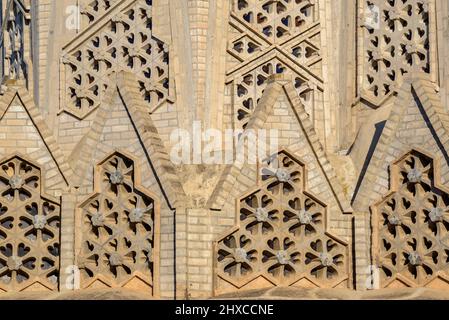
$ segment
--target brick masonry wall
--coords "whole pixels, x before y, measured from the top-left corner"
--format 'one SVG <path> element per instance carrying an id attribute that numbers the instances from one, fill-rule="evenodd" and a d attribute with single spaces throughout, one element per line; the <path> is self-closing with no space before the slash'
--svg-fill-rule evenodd
<path id="1" fill-rule="evenodd" d="M 35 58 L 35 68 L 37 65 L 38 73 L 38 86 L 37 90 L 39 105 L 42 106 L 45 100 L 44 99 L 45 95 L 39 93 L 44 92 L 46 84 L 45 81 L 40 81 L 42 79 L 46 78 L 47 63 L 48 61 L 47 57 L 49 33 L 50 29 L 51 1 L 49 0 L 43 0 L 38 3 L 36 12 L 37 14 L 37 24 L 36 36 L 37 48 L 39 49 L 34 51 L 38 54 Z"/>
<path id="2" fill-rule="evenodd" d="M 437 0 L 436 4 L 437 12 L 437 35 L 439 55 L 439 64 L 438 62 L 439 70 L 439 84 L 441 88 L 441 95 L 443 102 L 443 104 L 448 112 L 449 92 L 449 81 L 446 80 L 449 79 L 449 48 L 448 44 L 449 40 L 449 2 L 442 0 Z"/>
<path id="3" fill-rule="evenodd" d="M 16 154 L 20 154 L 37 163 L 42 168 L 44 175 L 44 188 L 45 192 L 53 196 L 57 197 L 61 196 L 63 191 L 68 187 L 60 173 L 59 168 L 46 144 L 42 138 L 42 133 L 36 127 L 34 123 L 21 101 L 16 98 L 9 107 L 6 108 L 5 112 L 0 119 L 0 158 L 5 158 Z"/>
<path id="4" fill-rule="evenodd" d="M 208 42 L 207 44 L 209 11 L 209 1 L 205 0 L 188 0 L 190 31 L 192 46 L 192 53 L 193 79 L 196 85 L 194 91 L 194 95 L 196 98 L 196 104 L 193 113 L 193 119 L 197 119 L 199 120 L 204 118 L 205 81 L 206 67 L 206 57 Z"/>
<path id="5" fill-rule="evenodd" d="M 140 168 L 142 186 L 158 195 L 158 199 L 161 203 L 160 220 L 160 251 L 160 289 L 161 297 L 166 298 L 173 298 L 174 288 L 174 220 L 173 213 L 164 200 L 163 195 L 145 155 L 145 148 L 141 143 L 139 137 L 140 133 L 136 131 L 132 122 L 119 95 L 115 94 L 111 107 L 106 114 L 97 144 L 90 146 L 95 150 L 88 166 L 86 172 L 82 173 L 86 178 L 78 196 L 78 204 L 81 199 L 85 199 L 93 190 L 93 168 L 100 161 L 117 150 L 130 154 L 136 159 L 136 166 Z M 75 235 L 78 243 L 81 239 L 81 234 Z"/>
<path id="6" fill-rule="evenodd" d="M 442 140 L 445 146 L 446 137 L 438 142 L 430 129 L 440 130 L 440 138 L 446 135 L 443 122 L 439 117 L 446 117 L 443 113 L 439 100 L 436 100 L 435 88 L 429 81 L 424 85 L 418 82 L 414 86 L 419 95 L 415 95 L 408 83 L 404 85 L 395 101 L 381 137 L 366 169 L 360 188 L 353 201 L 353 207 L 356 212 L 356 221 L 355 238 L 356 248 L 355 252 L 356 260 L 357 288 L 362 290 L 366 289 L 367 280 L 370 275 L 370 264 L 372 263 L 370 251 L 373 245 L 371 241 L 371 216 L 370 207 L 386 195 L 390 187 L 390 165 L 401 156 L 415 148 L 428 151 L 441 166 L 440 170 L 443 183 L 447 183 L 448 167 L 445 155 L 440 146 Z"/>
<path id="7" fill-rule="evenodd" d="M 215 258 L 213 250 L 213 241 L 217 241 L 219 237 L 223 235 L 236 225 L 236 205 L 242 195 L 258 185 L 258 166 L 252 165 L 245 165 L 242 169 L 224 184 L 219 184 L 219 188 L 223 188 L 229 193 L 220 211 L 192 210 L 188 211 L 188 252 L 189 256 L 188 273 L 188 280 L 189 296 L 194 297 L 205 297 L 210 296 L 213 289 Z M 267 88 L 267 95 L 261 103 L 274 106 L 272 111 L 268 112 L 266 121 L 261 129 L 279 129 L 279 147 L 287 149 L 305 163 L 307 174 L 307 189 L 328 205 L 327 218 L 328 231 L 347 241 L 350 246 L 352 237 L 352 216 L 343 214 L 331 190 L 322 168 L 300 126 L 292 108 L 291 103 L 280 86 Z"/>
<path id="8" fill-rule="evenodd" d="M 64 270 L 75 262 L 81 235 L 75 224 L 77 207 L 93 190 L 93 169 L 99 161 L 116 150 L 124 151 L 135 157 L 140 168 L 142 185 L 155 193 L 161 202 L 160 290 L 162 298 L 173 298 L 175 294 L 180 298 L 207 297 L 213 294 L 215 266 L 213 245 L 215 240 L 236 225 L 236 204 L 241 195 L 258 184 L 258 167 L 250 164 L 242 168 L 219 166 L 207 170 L 202 167 L 179 167 L 175 173 L 169 164 L 170 135 L 176 128 L 191 129 L 193 120 L 201 120 L 205 128 L 233 128 L 235 124 L 233 82 L 226 83 L 226 72 L 236 65 L 226 52 L 229 40 L 237 35 L 229 26 L 230 0 L 155 1 L 153 10 L 154 34 L 168 45 L 170 56 L 170 90 L 168 99 L 155 109 L 145 113 L 152 122 L 138 126 L 130 111 L 133 106 L 146 107 L 131 88 L 131 105 L 126 105 L 115 91 L 99 107 L 82 121 L 61 110 L 59 73 L 61 68 L 59 61 L 62 46 L 77 36 L 75 31 L 67 31 L 64 26 L 65 16 L 58 14 L 75 1 L 41 0 L 37 8 L 37 36 L 33 45 L 38 46 L 37 77 L 39 81 L 35 108 L 30 97 L 13 99 L 11 91 L 2 97 L 0 120 L 0 158 L 19 153 L 40 165 L 44 174 L 45 192 L 62 199 L 61 254 L 61 285 L 70 277 Z M 287 78 L 274 78 L 263 94 L 248 127 L 279 130 L 280 146 L 288 149 L 307 166 L 307 189 L 328 205 L 328 231 L 347 241 L 355 254 L 355 264 L 352 268 L 356 275 L 357 289 L 364 289 L 369 275 L 371 239 L 369 207 L 386 193 L 389 187 L 388 165 L 413 147 L 421 148 L 434 155 L 441 165 L 442 183 L 449 184 L 449 167 L 441 146 L 447 147 L 449 120 L 439 120 L 447 110 L 448 92 L 447 71 L 448 6 L 443 0 L 436 0 L 438 16 L 437 36 L 439 51 L 439 90 L 429 78 L 417 86 L 417 98 L 407 86 L 377 110 L 364 101 L 356 101 L 355 62 L 350 59 L 356 55 L 355 8 L 352 1 L 344 6 L 329 0 L 319 0 L 321 34 L 312 40 L 322 49 L 323 60 L 319 74 L 323 75 L 324 88 L 314 91 L 315 108 L 303 111 Z M 373 132 L 374 120 L 388 120 L 382 136 L 373 154 L 352 204 L 354 211 L 352 215 L 346 203 L 355 187 L 342 191 L 336 180 L 346 175 L 346 166 L 332 166 L 328 159 L 338 153 L 349 168 L 353 164 L 360 177 Z M 435 130 L 440 140 L 438 144 L 423 116 L 425 112 L 435 122 Z M 186 192 L 188 200 L 178 200 L 178 195 Z M 111 74 L 111 83 L 115 85 L 118 77 Z M 355 150 L 345 152 L 353 141 Z M 346 30 L 335 37 L 335 29 Z M 180 189 L 170 187 L 174 180 Z M 71 169 L 76 169 L 74 175 L 68 174 Z"/>

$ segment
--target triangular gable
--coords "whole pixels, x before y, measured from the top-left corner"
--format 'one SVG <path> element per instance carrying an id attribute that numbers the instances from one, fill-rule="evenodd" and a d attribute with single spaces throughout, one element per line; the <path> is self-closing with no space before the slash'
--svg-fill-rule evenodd
<path id="1" fill-rule="evenodd" d="M 135 147 L 135 150 L 129 150 L 134 154 L 139 155 L 140 159 L 151 167 L 143 173 L 149 176 L 143 177 L 142 181 L 154 180 L 159 186 L 163 195 L 166 199 L 169 207 L 176 208 L 184 200 L 185 194 L 181 184 L 175 172 L 175 168 L 169 160 L 169 156 L 140 94 L 134 74 L 122 72 L 116 76 L 116 85 L 111 85 L 98 111 L 90 129 L 74 150 L 70 158 L 73 168 L 80 174 L 75 177 L 75 182 L 78 186 L 83 183 L 84 179 L 88 179 L 87 173 L 93 160 L 98 158 L 121 147 L 124 150 Z"/>
<path id="2" fill-rule="evenodd" d="M 279 98 L 285 96 L 298 124 L 298 135 L 305 138 L 303 142 L 309 147 L 312 152 L 311 156 L 316 164 L 315 172 L 323 177 L 327 185 L 326 189 L 329 190 L 337 203 L 340 210 L 344 213 L 352 213 L 352 209 L 334 170 L 326 156 L 322 145 L 310 119 L 293 85 L 289 79 L 283 79 L 281 75 L 277 75 L 272 77 L 248 124 L 247 129 L 257 130 L 264 128 Z M 229 200 L 231 192 L 235 192 L 244 188 L 248 189 L 254 186 L 254 182 L 247 178 L 245 172 L 251 171 L 247 165 L 239 166 L 237 163 L 226 167 L 208 203 L 209 207 L 214 210 L 222 210 L 224 206 Z"/>
<path id="3" fill-rule="evenodd" d="M 22 154 L 40 166 L 45 171 L 45 180 L 46 188 L 50 190 L 57 190 L 66 189 L 73 174 L 72 170 L 65 158 L 63 153 L 58 146 L 52 132 L 48 127 L 44 119 L 39 110 L 35 105 L 32 97 L 25 88 L 14 89 L 10 88 L 0 99 L 0 127 L 4 130 L 3 134 L 6 135 L 2 139 L 4 143 L 0 149 L 0 158 L 8 157 L 14 154 Z"/>
<path id="4" fill-rule="evenodd" d="M 395 98 L 390 114 L 375 147 L 367 157 L 365 168 L 361 172 L 353 200 L 353 208 L 358 211 L 367 211 L 371 205 L 389 191 L 389 166 L 403 154 L 417 148 L 434 155 L 441 164 L 441 179 L 443 183 L 449 183 L 449 138 L 449 117 L 445 112 L 434 85 L 426 75 L 417 75 L 414 81 L 404 83 Z"/>

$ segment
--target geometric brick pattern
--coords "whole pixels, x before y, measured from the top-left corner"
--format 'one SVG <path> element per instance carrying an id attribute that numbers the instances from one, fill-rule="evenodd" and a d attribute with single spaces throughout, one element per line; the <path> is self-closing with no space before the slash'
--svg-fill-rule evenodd
<path id="1" fill-rule="evenodd" d="M 126 7 L 109 18 L 108 22 L 93 35 L 87 38 L 74 48 L 64 55 L 64 69 L 65 79 L 64 110 L 81 119 L 97 108 L 100 102 L 104 100 L 110 77 L 115 72 L 125 71 L 135 74 L 138 80 L 139 88 L 143 98 L 148 102 L 149 110 L 159 105 L 168 95 L 168 53 L 165 44 L 152 36 L 151 14 L 152 8 L 151 2 L 144 0 L 135 0 Z"/>
<path id="2" fill-rule="evenodd" d="M 60 227 L 60 203 L 42 195 L 41 190 L 42 185 L 40 168 L 21 157 L 16 156 L 5 161 L 0 164 L 0 290 L 7 291 L 40 290 L 57 290 L 59 278 L 59 261 L 60 245 L 59 241 Z"/>
<path id="3" fill-rule="evenodd" d="M 229 82 L 233 82 L 233 119 L 236 128 L 245 129 L 251 116 L 261 97 L 267 84 L 269 76 L 280 73 L 285 73 L 291 75 L 298 94 L 309 111 L 314 102 L 313 91 L 321 86 L 321 77 L 320 31 L 318 14 L 319 10 L 317 2 L 308 0 L 294 1 L 285 0 L 277 1 L 233 0 L 229 28 L 228 56 L 232 63 L 229 69 L 228 76 Z"/>
<path id="4" fill-rule="evenodd" d="M 261 174 L 261 187 L 251 191 L 239 201 L 238 218 L 239 226 L 220 238 L 216 246 L 217 277 L 222 280 L 232 284 L 236 290 L 244 287 L 259 277 L 266 279 L 271 285 L 280 286 L 305 285 L 315 287 L 335 287 L 348 279 L 348 246 L 345 242 L 326 232 L 326 205 L 305 189 L 305 166 L 286 152 L 282 151 L 266 162 Z M 217 291 L 221 289 L 219 284 Z"/>
<path id="5" fill-rule="evenodd" d="M 81 226 L 82 236 L 80 252 L 78 258 L 78 264 L 82 272 L 81 286 L 86 287 L 102 285 L 109 287 L 123 287 L 149 291 L 153 287 L 155 267 L 154 262 L 155 236 L 155 206 L 153 198 L 141 189 L 136 182 L 135 166 L 134 161 L 119 153 L 114 153 L 98 165 L 95 180 L 96 192 L 80 205 L 81 211 Z"/>
<path id="6" fill-rule="evenodd" d="M 97 20 L 103 16 L 117 4 L 120 0 L 85 0 L 80 2 L 80 12 L 84 21 L 82 21 L 83 25 L 82 27 L 87 27 Z"/>
<path id="7" fill-rule="evenodd" d="M 449 282 L 449 190 L 438 186 L 439 179 L 438 172 L 433 159 L 417 151 L 413 150 L 393 164 L 391 177 L 393 189 L 384 199 L 373 207 L 374 212 L 373 223 L 375 230 L 375 244 L 373 248 L 380 271 L 380 287 L 389 287 L 395 280 L 412 287 L 425 286 L 437 278 L 443 283 Z"/>
<path id="8" fill-rule="evenodd" d="M 363 69 L 362 90 L 367 99 L 378 105 L 387 97 L 398 90 L 404 78 L 414 72 L 421 72 L 430 73 L 429 30 L 429 0 L 416 0 L 394 1 L 379 0 L 369 1 L 365 0 L 363 9 L 367 19 L 369 18 L 371 22 L 361 20 L 363 27 L 364 46 L 363 51 Z"/>
<path id="9" fill-rule="evenodd" d="M 440 184 L 449 182 L 449 116 L 447 112 L 447 2 L 430 0 L 390 0 L 354 1 L 305 0 L 192 0 L 186 1 L 152 0 L 12 0 L 2 2 L 2 55 L 0 99 L 0 160 L 0 187 L 0 291 L 71 290 L 76 281 L 67 270 L 80 271 L 80 288 L 129 288 L 165 298 L 210 297 L 212 293 L 233 292 L 268 287 L 373 288 L 370 277 L 380 271 L 380 287 L 394 288 L 399 286 L 447 288 L 449 192 Z M 189 129 L 195 119 L 215 129 L 277 130 L 280 152 L 266 162 L 250 164 L 176 166 L 172 161 L 173 129 Z M 76 28 L 73 14 L 63 15 L 70 4 L 80 4 L 81 27 Z M 196 155 L 203 142 L 188 149 Z M 366 12 L 375 14 L 373 20 L 364 20 Z"/>

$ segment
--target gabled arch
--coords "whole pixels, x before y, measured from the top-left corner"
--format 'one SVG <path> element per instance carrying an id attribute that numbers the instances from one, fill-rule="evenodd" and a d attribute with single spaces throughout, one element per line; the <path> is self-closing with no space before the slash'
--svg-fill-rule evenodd
<path id="1" fill-rule="evenodd" d="M 449 288 L 449 264 L 447 260 L 449 253 L 449 189 L 440 183 L 439 163 L 424 152 L 413 149 L 401 157 L 392 164 L 390 172 L 391 191 L 372 207 L 373 241 L 372 252 L 379 270 L 379 284 L 381 288 L 393 286 L 428 287 Z"/>
<path id="2" fill-rule="evenodd" d="M 19 155 L 13 155 L 0 161 L 0 291 L 57 291 L 59 286 L 61 205 L 61 200 L 44 194 L 43 185 L 43 175 L 39 165 Z"/>
<path id="3" fill-rule="evenodd" d="M 67 189 L 71 184 L 71 180 L 73 176 L 73 171 L 65 157 L 55 138 L 54 134 L 47 124 L 42 114 L 39 109 L 35 104 L 33 98 L 27 90 L 21 87 L 22 88 L 10 88 L 0 99 L 0 122 L 11 112 L 16 112 L 12 109 L 19 106 L 24 117 L 30 120 L 31 127 L 34 127 L 39 137 L 40 142 L 43 144 L 42 149 L 48 151 L 47 153 L 48 157 L 42 157 L 42 159 L 35 159 L 34 155 L 28 155 L 28 157 L 33 157 L 33 160 L 40 163 L 43 167 L 54 167 L 55 170 L 59 172 L 59 179 L 65 186 Z M 29 149 L 17 142 L 15 150 L 27 155 Z M 19 140 L 21 139 L 6 137 L 10 140 Z M 9 127 L 7 123 L 5 127 Z"/>
<path id="4" fill-rule="evenodd" d="M 345 242 L 327 231 L 327 205 L 307 190 L 305 165 L 293 157 L 287 150 L 283 150 L 264 163 L 260 178 L 260 186 L 250 190 L 237 201 L 237 226 L 218 238 L 214 249 L 216 269 L 215 294 L 252 289 L 254 285 L 258 287 L 285 286 L 312 287 L 324 287 L 328 288 L 349 286 L 349 245 Z"/>
<path id="5" fill-rule="evenodd" d="M 80 233 L 77 237 L 77 263 L 81 271 L 81 288 L 107 287 L 111 288 L 120 287 L 150 292 L 154 296 L 159 296 L 159 216 L 160 206 L 157 196 L 140 185 L 139 168 L 132 157 L 121 152 L 115 152 L 99 162 L 95 170 L 94 187 L 95 192 L 79 205 L 76 224 Z"/>

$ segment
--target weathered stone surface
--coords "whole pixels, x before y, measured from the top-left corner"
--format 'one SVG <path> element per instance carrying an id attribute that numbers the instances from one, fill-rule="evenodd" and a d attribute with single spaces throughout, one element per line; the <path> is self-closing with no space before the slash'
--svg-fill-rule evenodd
<path id="1" fill-rule="evenodd" d="M 154 298 L 150 292 L 146 293 L 141 291 L 137 291 L 124 289 L 106 290 L 97 290 L 89 289 L 91 290 L 75 291 L 60 293 L 45 293 L 39 292 L 31 293 L 11 293 L 3 294 L 0 298 L 0 300 L 15 300 L 19 299 L 24 300 L 153 300 Z"/>
<path id="2" fill-rule="evenodd" d="M 226 293 L 223 297 L 313 299 L 443 298 L 449 291 L 449 265 L 446 258 L 449 245 L 449 47 L 449 4 L 440 0 L 274 0 L 154 0 L 18 0 L 2 2 L 0 107 L 0 298 L 32 297 L 49 299 L 208 298 Z M 275 141 L 251 141 L 253 133 L 273 134 Z M 236 155 L 249 155 L 242 163 Z M 255 151 L 267 151 L 259 159 Z"/>
<path id="3" fill-rule="evenodd" d="M 264 299 L 271 300 L 355 300 L 449 300 L 449 293 L 445 291 L 423 288 L 413 289 L 409 288 L 397 289 L 384 289 L 373 291 L 356 291 L 345 289 L 309 289 L 287 288 L 272 288 L 274 289 L 257 290 L 241 293 L 237 293 L 221 295 L 214 298 L 215 299 L 231 300 L 235 299 L 242 300 Z"/>
<path id="4" fill-rule="evenodd" d="M 274 289 L 266 289 L 252 290 L 245 292 L 220 295 L 213 298 L 219 300 L 306 300 L 313 300 L 317 299 L 322 300 L 449 300 L 449 293 L 445 291 L 424 288 L 412 289 L 408 288 L 398 289 L 385 289 L 374 291 L 367 291 L 363 292 L 344 289 L 309 289 L 287 288 L 276 288 Z M 42 292 L 17 294 L 13 293 L 3 294 L 0 298 L 0 300 L 15 300 L 19 299 L 32 300 L 154 300 L 154 297 L 149 293 L 123 289 L 107 290 L 91 290 L 76 291 L 72 292 L 43 294 Z"/>

